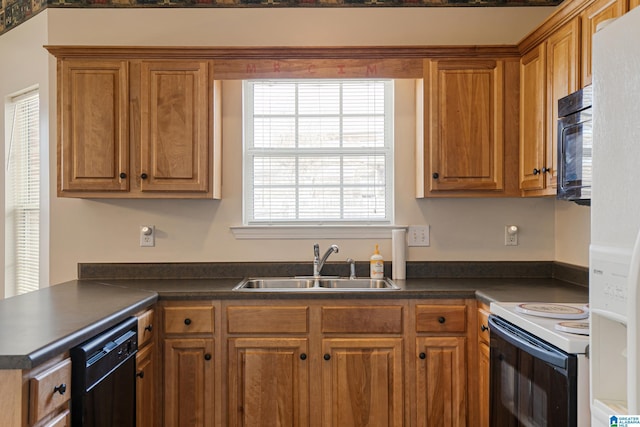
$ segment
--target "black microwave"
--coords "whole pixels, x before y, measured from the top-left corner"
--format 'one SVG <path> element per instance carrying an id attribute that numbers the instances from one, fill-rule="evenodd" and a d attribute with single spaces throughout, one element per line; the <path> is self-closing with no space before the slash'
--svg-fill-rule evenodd
<path id="1" fill-rule="evenodd" d="M 592 176 L 592 105 L 593 97 L 592 86 L 588 86 L 580 90 L 558 100 L 558 106 L 557 177 L 557 199 L 572 201 L 582 205 L 590 205 Z"/>

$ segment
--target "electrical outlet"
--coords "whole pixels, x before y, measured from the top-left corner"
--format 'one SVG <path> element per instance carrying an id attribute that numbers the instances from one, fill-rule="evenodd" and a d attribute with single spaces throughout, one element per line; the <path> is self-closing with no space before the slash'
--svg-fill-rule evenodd
<path id="1" fill-rule="evenodd" d="M 155 225 L 147 225 L 145 226 L 140 226 L 140 247 L 155 247 Z"/>
<path id="2" fill-rule="evenodd" d="M 423 226 L 409 226 L 408 231 L 408 246 L 413 247 L 423 247 L 430 246 L 430 234 L 429 236 L 430 228 L 428 224 Z"/>
<path id="3" fill-rule="evenodd" d="M 518 227 L 514 225 L 508 225 L 506 226 L 505 227 L 505 246 L 517 246 L 518 244 Z"/>

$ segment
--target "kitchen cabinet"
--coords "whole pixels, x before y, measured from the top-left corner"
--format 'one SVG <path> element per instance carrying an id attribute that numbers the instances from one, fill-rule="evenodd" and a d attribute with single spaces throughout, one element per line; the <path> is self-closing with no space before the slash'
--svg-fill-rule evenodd
<path id="1" fill-rule="evenodd" d="M 155 349 L 156 345 L 154 341 L 155 336 L 154 325 L 154 310 L 150 309 L 136 315 L 138 319 L 138 352 L 136 355 L 136 426 L 141 427 L 155 427 L 158 420 L 156 403 L 156 369 L 157 369 Z"/>
<path id="2" fill-rule="evenodd" d="M 629 8 L 630 10 L 635 8 L 636 7 L 640 5 L 640 0 L 630 0 L 629 4 Z"/>
<path id="3" fill-rule="evenodd" d="M 216 316 L 220 309 L 212 302 L 166 302 L 163 306 L 162 314 L 163 373 L 163 426 L 208 426 L 221 425 L 220 391 L 219 368 L 221 361 L 219 350 L 216 346 Z"/>
<path id="4" fill-rule="evenodd" d="M 468 421 L 476 418 L 471 409 L 477 406 L 469 404 L 468 385 L 475 383 L 471 379 L 475 377 L 473 369 L 468 369 L 469 363 L 476 356 L 471 352 L 476 348 L 469 336 L 473 322 L 469 312 L 473 307 L 473 301 L 444 301 L 440 303 L 420 303 L 415 306 L 416 353 L 415 358 L 416 369 L 415 382 L 416 404 L 416 425 L 426 427 L 435 425 L 446 426 L 466 426 Z"/>
<path id="5" fill-rule="evenodd" d="M 504 195 L 509 183 L 518 179 L 505 172 L 505 162 L 517 160 L 511 158 L 517 150 L 517 115 L 518 105 L 511 105 L 511 98 L 505 95 L 517 92 L 518 88 L 517 58 L 503 59 L 429 59 L 424 61 L 424 79 L 419 85 L 419 114 L 423 119 L 422 129 L 418 129 L 419 134 L 417 153 L 417 197 L 460 196 L 495 196 Z"/>
<path id="6" fill-rule="evenodd" d="M 616 18 L 623 15 L 626 11 L 626 0 L 597 0 L 592 3 L 580 14 L 581 24 L 581 52 L 582 56 L 581 79 L 581 87 L 591 84 L 592 80 L 591 58 L 592 46 L 592 38 L 596 31 L 597 25 L 606 20 Z"/>
<path id="7" fill-rule="evenodd" d="M 72 47 L 55 52 L 58 56 L 58 195 L 62 197 L 120 198 L 220 198 L 220 138 L 220 81 L 213 81 L 213 62 L 209 60 L 113 59 L 96 58 L 87 53 L 84 57 L 65 57 L 67 52 L 73 52 Z"/>
<path id="8" fill-rule="evenodd" d="M 490 370 L 489 372 L 490 362 L 490 347 L 488 322 L 489 310 L 489 306 L 483 303 L 478 303 L 478 354 L 477 358 L 478 362 L 478 402 L 479 406 L 478 415 L 478 427 L 489 427 L 490 390 L 489 386 Z"/>

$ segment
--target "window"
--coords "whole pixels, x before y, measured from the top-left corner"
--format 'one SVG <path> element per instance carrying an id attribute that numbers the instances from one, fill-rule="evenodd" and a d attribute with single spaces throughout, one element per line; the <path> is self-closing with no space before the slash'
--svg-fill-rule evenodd
<path id="1" fill-rule="evenodd" d="M 244 225 L 279 224 L 388 224 L 392 223 L 392 169 L 393 165 L 392 128 L 393 82 L 389 80 L 260 80 L 244 82 Z"/>
<path id="2" fill-rule="evenodd" d="M 11 98 L 7 110 L 8 145 L 6 149 L 5 202 L 6 237 L 5 242 L 6 248 L 5 276 L 7 297 L 39 289 L 39 257 L 40 177 L 39 96 L 37 90 Z"/>

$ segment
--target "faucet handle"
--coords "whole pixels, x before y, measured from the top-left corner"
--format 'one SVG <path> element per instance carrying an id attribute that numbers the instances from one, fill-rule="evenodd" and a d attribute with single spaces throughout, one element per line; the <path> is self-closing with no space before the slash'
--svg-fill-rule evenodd
<path id="1" fill-rule="evenodd" d="M 313 249 L 314 251 L 314 256 L 315 258 L 319 258 L 320 255 L 319 250 L 319 245 L 318 243 L 314 243 Z"/>
<path id="2" fill-rule="evenodd" d="M 356 279 L 355 265 L 355 261 L 351 258 L 347 258 L 346 261 L 350 266 L 350 277 L 349 277 L 351 280 Z"/>

